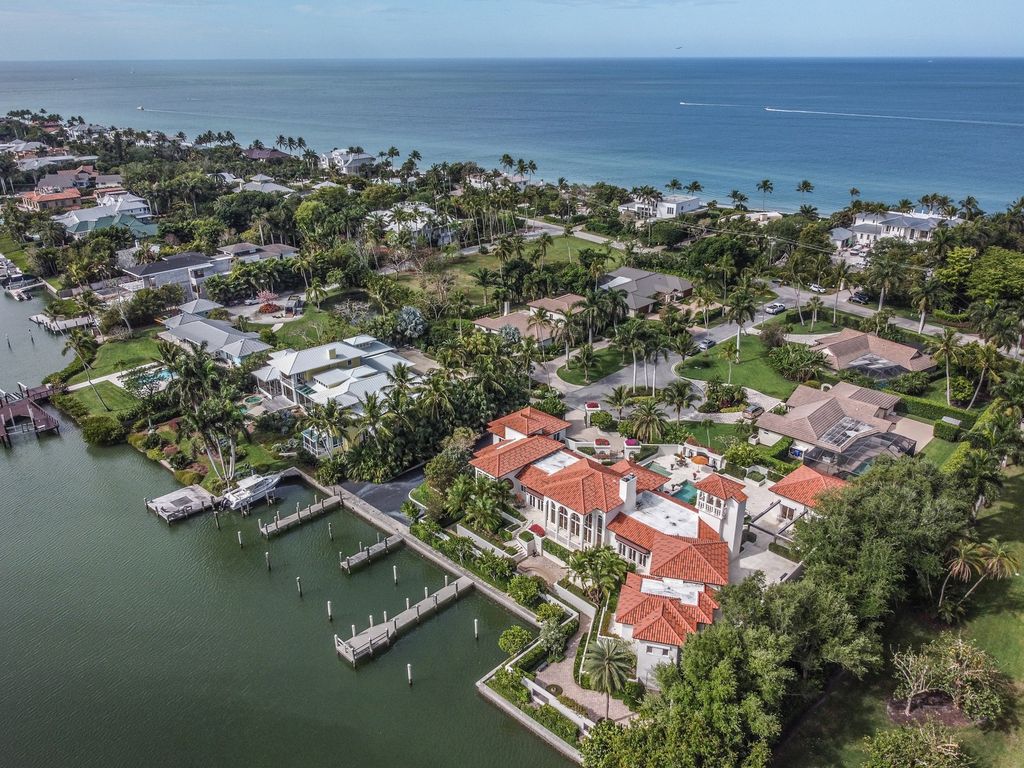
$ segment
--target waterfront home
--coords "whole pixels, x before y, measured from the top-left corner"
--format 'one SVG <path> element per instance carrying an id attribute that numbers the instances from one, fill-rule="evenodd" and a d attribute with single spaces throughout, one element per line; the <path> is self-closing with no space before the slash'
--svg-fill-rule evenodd
<path id="1" fill-rule="evenodd" d="M 676 218 L 685 214 L 699 210 L 705 206 L 700 198 L 694 196 L 680 195 L 668 195 L 659 200 L 641 200 L 635 199 L 617 207 L 621 214 L 629 215 L 640 221 L 655 219 L 663 220 Z"/>
<path id="2" fill-rule="evenodd" d="M 882 338 L 873 333 L 867 333 L 847 328 L 839 333 L 818 339 L 810 348 L 824 355 L 830 367 L 837 371 L 853 370 L 880 381 L 884 381 L 906 373 L 932 370 L 936 365 L 934 359 L 913 346 Z"/>
<path id="3" fill-rule="evenodd" d="M 821 497 L 830 492 L 847 486 L 848 482 L 838 477 L 821 472 L 808 465 L 801 465 L 768 489 L 772 497 L 775 518 L 779 523 L 793 522 L 808 514 L 813 515 Z"/>
<path id="4" fill-rule="evenodd" d="M 19 207 L 25 211 L 41 212 L 70 209 L 78 207 L 81 201 L 81 194 L 77 188 L 73 186 L 60 191 L 46 192 L 31 191 L 21 194 L 19 200 Z"/>
<path id="5" fill-rule="evenodd" d="M 264 162 L 275 161 L 287 159 L 291 156 L 279 150 L 271 148 L 249 148 L 241 151 L 241 155 L 246 159 Z"/>
<path id="6" fill-rule="evenodd" d="M 156 236 L 158 229 L 156 224 L 141 220 L 133 215 L 121 213 L 111 213 L 107 206 L 100 207 L 75 209 L 51 218 L 65 229 L 68 236 L 77 240 L 94 231 L 98 231 L 113 227 L 123 227 L 129 229 L 136 241 Z"/>
<path id="7" fill-rule="evenodd" d="M 570 422 L 530 406 L 488 422 L 487 429 L 493 437 L 493 443 L 520 440 L 530 436 L 539 435 L 563 442 L 565 441 L 567 431 L 571 426 Z"/>
<path id="8" fill-rule="evenodd" d="M 123 285 L 125 289 L 132 292 L 145 288 L 157 288 L 171 284 L 180 286 L 186 298 L 191 299 L 199 298 L 198 287 L 205 278 L 207 272 L 213 265 L 210 258 L 201 252 L 189 251 L 167 256 L 152 262 L 123 267 L 125 274 L 134 280 Z"/>
<path id="9" fill-rule="evenodd" d="M 361 411 L 362 403 L 368 395 L 384 395 L 390 386 L 388 374 L 400 365 L 412 368 L 413 363 L 401 355 L 392 347 L 368 335 L 360 335 L 303 350 L 287 349 L 271 353 L 266 365 L 253 372 L 258 390 L 269 398 L 282 398 L 293 404 L 304 408 L 333 401 L 357 413 Z M 315 455 L 320 455 L 328 449 L 327 441 L 313 430 L 307 430 L 303 435 L 304 446 Z M 344 439 L 334 438 L 332 447 L 337 447 Z"/>
<path id="10" fill-rule="evenodd" d="M 845 477 L 863 472 L 877 456 L 884 454 L 895 456 L 914 454 L 917 441 L 894 431 L 898 420 L 895 411 L 900 396 L 841 382 L 827 391 L 800 385 L 785 403 L 785 414 L 768 412 L 759 417 L 757 439 L 762 444 L 773 445 L 786 436 L 792 440 L 788 454 L 827 474 Z"/>
<path id="11" fill-rule="evenodd" d="M 259 192 L 269 194 L 281 194 L 286 196 L 294 194 L 295 190 L 289 187 L 276 183 L 271 177 L 261 176 L 257 176 L 248 182 L 239 184 L 236 191 L 241 192 L 247 191 L 254 192 Z"/>
<path id="12" fill-rule="evenodd" d="M 628 267 L 622 267 L 605 275 L 599 282 L 599 287 L 606 290 L 618 290 L 626 293 L 626 302 L 630 316 L 644 316 L 673 301 L 686 298 L 692 294 L 693 286 L 688 280 L 675 276 Z"/>
<path id="13" fill-rule="evenodd" d="M 105 209 L 109 215 L 129 215 L 141 220 L 146 220 L 152 216 L 151 206 L 147 200 L 121 189 L 111 189 L 103 191 L 97 191 L 95 198 L 98 208 Z"/>
<path id="14" fill-rule="evenodd" d="M 523 192 L 530 183 L 529 177 L 525 175 L 496 171 L 486 173 L 469 175 L 466 182 L 473 188 L 484 190 L 491 190 L 503 187 L 514 187 L 518 192 Z"/>
<path id="15" fill-rule="evenodd" d="M 837 227 L 830 230 L 830 242 L 837 251 L 847 248 L 853 245 L 855 241 L 855 235 L 853 231 L 844 227 Z"/>
<path id="16" fill-rule="evenodd" d="M 183 347 L 195 349 L 202 347 L 218 362 L 233 367 L 241 365 L 243 361 L 251 355 L 272 350 L 270 346 L 262 341 L 257 333 L 241 331 L 225 321 L 212 320 L 202 314 L 194 314 L 184 311 L 163 321 L 164 329 L 157 337 Z M 201 310 L 205 305 L 195 302 L 186 303 L 183 307 L 193 306 Z"/>
<path id="17" fill-rule="evenodd" d="M 931 241 L 934 231 L 943 226 L 954 226 L 963 222 L 961 218 L 940 215 L 930 212 L 906 212 L 890 211 L 883 214 L 864 212 L 857 214 L 851 227 L 855 243 L 872 246 L 883 239 L 893 238 L 910 243 Z"/>
<path id="18" fill-rule="evenodd" d="M 321 168 L 336 170 L 339 174 L 356 176 L 363 175 L 371 169 L 375 161 L 373 156 L 364 152 L 345 150 L 335 148 L 331 152 L 318 155 Z"/>

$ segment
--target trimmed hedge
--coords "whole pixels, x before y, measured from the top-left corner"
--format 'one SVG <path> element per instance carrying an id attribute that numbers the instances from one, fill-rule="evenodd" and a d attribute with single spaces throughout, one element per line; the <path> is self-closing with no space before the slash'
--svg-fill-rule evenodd
<path id="1" fill-rule="evenodd" d="M 934 425 L 934 437 L 945 440 L 949 442 L 957 442 L 960 434 L 960 428 L 954 425 L 944 421 L 936 421 Z"/>
<path id="2" fill-rule="evenodd" d="M 558 544 L 549 538 L 545 537 L 542 541 L 542 549 L 547 552 L 565 562 L 567 562 L 571 554 L 570 550 Z"/>
<path id="3" fill-rule="evenodd" d="M 967 457 L 972 449 L 971 445 L 966 442 L 961 442 L 940 467 L 940 471 L 947 475 L 955 475 L 960 471 Z"/>
<path id="4" fill-rule="evenodd" d="M 546 704 L 536 709 L 527 708 L 525 712 L 547 729 L 566 742 L 575 746 L 579 744 L 579 731 L 576 725 L 567 717 L 550 705 Z"/>
<path id="5" fill-rule="evenodd" d="M 903 395 L 901 401 L 896 407 L 899 412 L 938 422 L 944 417 L 949 417 L 959 420 L 962 428 L 966 430 L 973 427 L 978 417 L 973 413 L 959 408 L 948 406 L 915 396 Z"/>

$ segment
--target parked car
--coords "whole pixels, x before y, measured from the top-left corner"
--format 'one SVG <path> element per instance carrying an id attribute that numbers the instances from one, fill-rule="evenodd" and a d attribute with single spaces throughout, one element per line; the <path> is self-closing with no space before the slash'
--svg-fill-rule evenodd
<path id="1" fill-rule="evenodd" d="M 746 419 L 755 419 L 764 413 L 764 409 L 762 406 L 754 404 L 750 404 L 742 411 L 742 417 Z"/>
<path id="2" fill-rule="evenodd" d="M 248 298 L 244 300 L 244 306 L 252 306 L 259 305 L 260 301 L 256 298 Z"/>
<path id="3" fill-rule="evenodd" d="M 823 294 L 827 293 L 827 289 L 819 284 L 815 283 L 811 283 L 809 287 L 811 291 L 816 293 Z"/>
<path id="4" fill-rule="evenodd" d="M 871 299 L 864 291 L 856 291 L 849 297 L 848 301 L 857 304 L 865 305 L 870 303 Z"/>
<path id="5" fill-rule="evenodd" d="M 780 302 L 775 302 L 766 306 L 765 310 L 767 314 L 772 315 L 777 315 L 782 313 L 786 311 L 786 305 Z"/>
<path id="6" fill-rule="evenodd" d="M 704 338 L 697 343 L 697 347 L 702 351 L 706 351 L 717 345 L 717 343 L 714 339 L 708 338 Z"/>

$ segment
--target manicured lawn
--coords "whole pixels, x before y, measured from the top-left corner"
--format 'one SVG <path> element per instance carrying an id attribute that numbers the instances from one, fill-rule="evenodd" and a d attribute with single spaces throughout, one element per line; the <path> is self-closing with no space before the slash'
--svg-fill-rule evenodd
<path id="1" fill-rule="evenodd" d="M 776 398 L 785 399 L 795 390 L 796 384 L 784 378 L 773 370 L 767 363 L 767 349 L 757 337 L 744 335 L 741 340 L 740 362 L 731 366 L 732 371 L 731 382 L 763 393 Z M 676 366 L 676 374 L 687 378 L 707 381 L 717 376 L 724 382 L 729 382 L 730 364 L 724 357 L 724 345 L 720 345 L 688 359 Z"/>
<path id="2" fill-rule="evenodd" d="M 318 309 L 313 306 L 308 306 L 300 318 L 285 323 L 276 334 L 279 347 L 291 347 L 295 349 L 303 349 L 338 340 L 353 335 L 356 330 L 344 322 L 341 318 L 325 309 Z M 250 330 L 258 332 L 263 328 L 272 326 L 250 324 Z"/>
<path id="3" fill-rule="evenodd" d="M 595 352 L 595 365 L 590 369 L 589 380 L 585 377 L 583 369 L 572 361 L 575 352 L 570 354 L 570 362 L 568 366 L 563 366 L 557 370 L 558 377 L 571 384 L 582 386 L 599 380 L 623 368 L 622 355 L 618 350 L 609 347 Z"/>
<path id="4" fill-rule="evenodd" d="M 119 415 L 135 406 L 138 402 L 136 398 L 113 383 L 104 381 L 95 383 L 95 390 L 90 385 L 71 393 L 72 397 L 86 406 L 92 415 Z M 110 411 L 106 410 L 103 404 L 104 402 Z"/>
<path id="5" fill-rule="evenodd" d="M 937 466 L 942 466 L 956 448 L 957 444 L 938 438 L 933 438 L 925 447 L 921 453 L 930 461 Z"/>
<path id="6" fill-rule="evenodd" d="M 484 291 L 470 274 L 481 268 L 498 272 L 502 266 L 491 248 L 490 253 L 461 256 L 448 262 L 448 268 L 455 277 L 456 287 L 464 292 L 472 304 L 482 304 L 484 300 Z M 545 264 L 563 263 L 569 261 L 576 261 L 580 250 L 588 248 L 593 250 L 602 251 L 606 246 L 574 237 L 567 237 L 558 236 L 548 249 L 544 260 Z M 406 273 L 398 277 L 399 282 L 415 287 L 419 286 L 420 276 Z M 608 260 L 608 269 L 614 269 L 617 265 L 617 251 L 612 251 L 613 258 Z M 524 252 L 528 254 L 537 247 L 533 241 L 527 241 Z M 488 287 L 488 299 L 492 290 Z"/>
<path id="7" fill-rule="evenodd" d="M 100 346 L 90 372 L 83 372 L 71 378 L 68 383 L 74 384 L 84 381 L 89 377 L 93 379 L 155 361 L 159 359 L 159 355 L 156 338 L 157 328 L 146 330 L 140 335 L 127 340 L 109 341 Z"/>
<path id="8" fill-rule="evenodd" d="M 863 738 L 879 728 L 892 727 L 885 713 L 884 701 L 895 685 L 887 672 L 861 682 L 844 678 L 805 719 L 776 753 L 776 764 L 794 768 L 817 768 L 825 765 L 840 768 L 856 768 L 865 758 L 860 746 Z M 1001 671 L 1011 678 L 1016 699 L 1014 709 L 1019 713 L 1024 705 L 1024 604 L 1024 577 L 1018 576 L 1005 581 L 991 582 L 979 587 L 971 610 L 960 630 L 993 656 Z M 1024 505 L 1024 472 L 1017 468 L 1008 480 L 1001 501 L 982 514 L 977 537 L 982 540 L 995 536 L 1011 545 L 1018 558 L 1024 558 L 1024 529 L 1020 524 L 1020 510 Z M 1019 723 L 1001 729 L 963 728 L 958 733 L 982 768 L 1016 768 L 1024 764 L 1024 740 Z M 886 639 L 886 647 L 929 640 L 934 633 L 915 611 L 900 612 Z"/>
<path id="9" fill-rule="evenodd" d="M 22 270 L 28 272 L 30 268 L 28 255 L 23 246 L 16 243 L 7 234 L 0 237 L 0 254 L 2 254 L 12 261 Z"/>
<path id="10" fill-rule="evenodd" d="M 808 335 L 834 333 L 840 332 L 844 327 L 841 323 L 833 324 L 832 319 L 833 313 L 831 304 L 827 302 L 825 308 L 819 310 L 817 322 L 812 323 L 812 313 L 805 306 L 803 310 L 804 324 L 801 325 L 799 314 L 794 308 L 776 316 L 770 317 L 761 324 L 762 328 L 771 325 L 790 325 L 790 333 Z M 859 318 L 844 313 L 840 311 L 837 317 L 846 319 L 852 322 L 859 322 Z"/>
<path id="11" fill-rule="evenodd" d="M 736 440 L 744 441 L 747 434 L 738 432 L 735 424 L 711 423 L 704 425 L 698 422 L 689 422 L 683 421 L 682 423 L 690 430 L 697 441 L 706 447 L 722 452 L 726 450 L 731 443 Z M 673 416 L 671 409 L 668 409 L 669 417 Z"/>

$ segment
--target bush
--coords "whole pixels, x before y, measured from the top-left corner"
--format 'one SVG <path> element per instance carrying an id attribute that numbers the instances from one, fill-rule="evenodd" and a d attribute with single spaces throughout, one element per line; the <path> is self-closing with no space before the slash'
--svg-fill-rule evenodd
<path id="1" fill-rule="evenodd" d="M 605 411 L 599 411 L 590 415 L 590 424 L 591 426 L 604 431 L 610 431 L 615 423 L 614 417 L 609 413 Z"/>
<path id="2" fill-rule="evenodd" d="M 145 450 L 149 450 L 162 447 L 164 443 L 163 438 L 156 432 L 147 432 L 143 437 L 141 441 L 141 447 Z"/>
<path id="3" fill-rule="evenodd" d="M 188 469 L 176 471 L 174 474 L 175 479 L 183 486 L 198 485 L 203 481 L 204 476 L 194 470 Z"/>
<path id="4" fill-rule="evenodd" d="M 549 538 L 544 538 L 542 541 L 542 550 L 567 563 L 571 553 L 568 549 L 558 544 Z"/>
<path id="5" fill-rule="evenodd" d="M 505 630 L 500 636 L 498 642 L 499 648 L 510 657 L 514 657 L 521 653 L 532 640 L 532 636 L 530 632 L 524 628 L 519 626 L 512 626 Z"/>
<path id="6" fill-rule="evenodd" d="M 513 577 L 509 583 L 508 594 L 517 602 L 526 607 L 532 607 L 536 604 L 544 590 L 542 580 L 538 577 L 533 577 L 519 574 Z"/>
<path id="7" fill-rule="evenodd" d="M 763 327 L 759 339 L 769 351 L 786 345 L 786 334 L 787 330 L 786 326 L 779 324 L 772 324 Z"/>
<path id="8" fill-rule="evenodd" d="M 169 463 L 173 469 L 178 470 L 184 469 L 193 463 L 192 457 L 187 453 L 183 451 L 179 451 L 168 458 Z"/>
<path id="9" fill-rule="evenodd" d="M 543 623 L 549 620 L 561 621 L 564 616 L 564 611 L 556 604 L 544 601 L 540 604 L 536 611 L 536 615 L 539 621 Z"/>
<path id="10" fill-rule="evenodd" d="M 558 700 L 562 705 L 580 715 L 589 718 L 589 711 L 584 705 L 565 695 L 556 694 Z"/>
<path id="11" fill-rule="evenodd" d="M 960 428 L 947 422 L 941 421 L 937 421 L 934 425 L 934 437 L 951 442 L 955 442 L 959 439 Z"/>
<path id="12" fill-rule="evenodd" d="M 630 710 L 635 711 L 639 708 L 645 695 L 646 690 L 642 683 L 630 680 L 626 682 L 623 690 L 622 701 Z"/>
<path id="13" fill-rule="evenodd" d="M 524 672 L 516 666 L 510 669 L 503 668 L 498 670 L 488 682 L 489 686 L 503 697 L 522 709 L 528 706 L 530 700 L 530 696 L 528 691 L 521 681 Z"/>
<path id="14" fill-rule="evenodd" d="M 977 417 L 968 411 L 914 396 L 904 395 L 897 407 L 897 411 L 933 421 L 938 421 L 947 416 L 959 420 L 963 429 L 970 429 L 975 423 Z"/>
<path id="15" fill-rule="evenodd" d="M 84 441 L 91 445 L 112 445 L 123 441 L 126 436 L 127 431 L 121 422 L 110 416 L 99 415 L 86 418 L 82 423 L 82 432 Z"/>
<path id="16" fill-rule="evenodd" d="M 533 533 L 529 531 L 521 531 L 518 536 L 519 539 L 525 542 L 529 542 L 533 541 L 535 537 Z"/>
<path id="17" fill-rule="evenodd" d="M 923 372 L 912 372 L 900 375 L 889 381 L 886 387 L 890 390 L 899 394 L 917 396 L 921 395 L 928 389 L 929 383 L 929 376 Z"/>
<path id="18" fill-rule="evenodd" d="M 940 470 L 943 474 L 953 476 L 959 473 L 972 449 L 971 444 L 967 442 L 962 442 L 957 444 L 956 448 L 941 465 Z"/>
<path id="19" fill-rule="evenodd" d="M 560 418 L 564 416 L 567 410 L 567 406 L 557 397 L 548 396 L 543 399 L 533 403 L 533 407 L 550 415 Z"/>
<path id="20" fill-rule="evenodd" d="M 573 745 L 577 744 L 579 732 L 577 726 L 564 715 L 550 705 L 546 704 L 534 710 L 526 711 L 538 722 L 561 739 Z"/>
<path id="21" fill-rule="evenodd" d="M 51 403 L 56 407 L 70 416 L 76 422 L 81 424 L 90 414 L 88 407 L 78 400 L 72 395 L 63 394 L 61 395 L 54 395 L 51 399 Z"/>
<path id="22" fill-rule="evenodd" d="M 961 404 L 968 403 L 973 395 L 974 391 L 974 386 L 966 377 L 960 376 L 955 376 L 951 379 L 950 386 L 950 394 L 953 401 Z"/>

